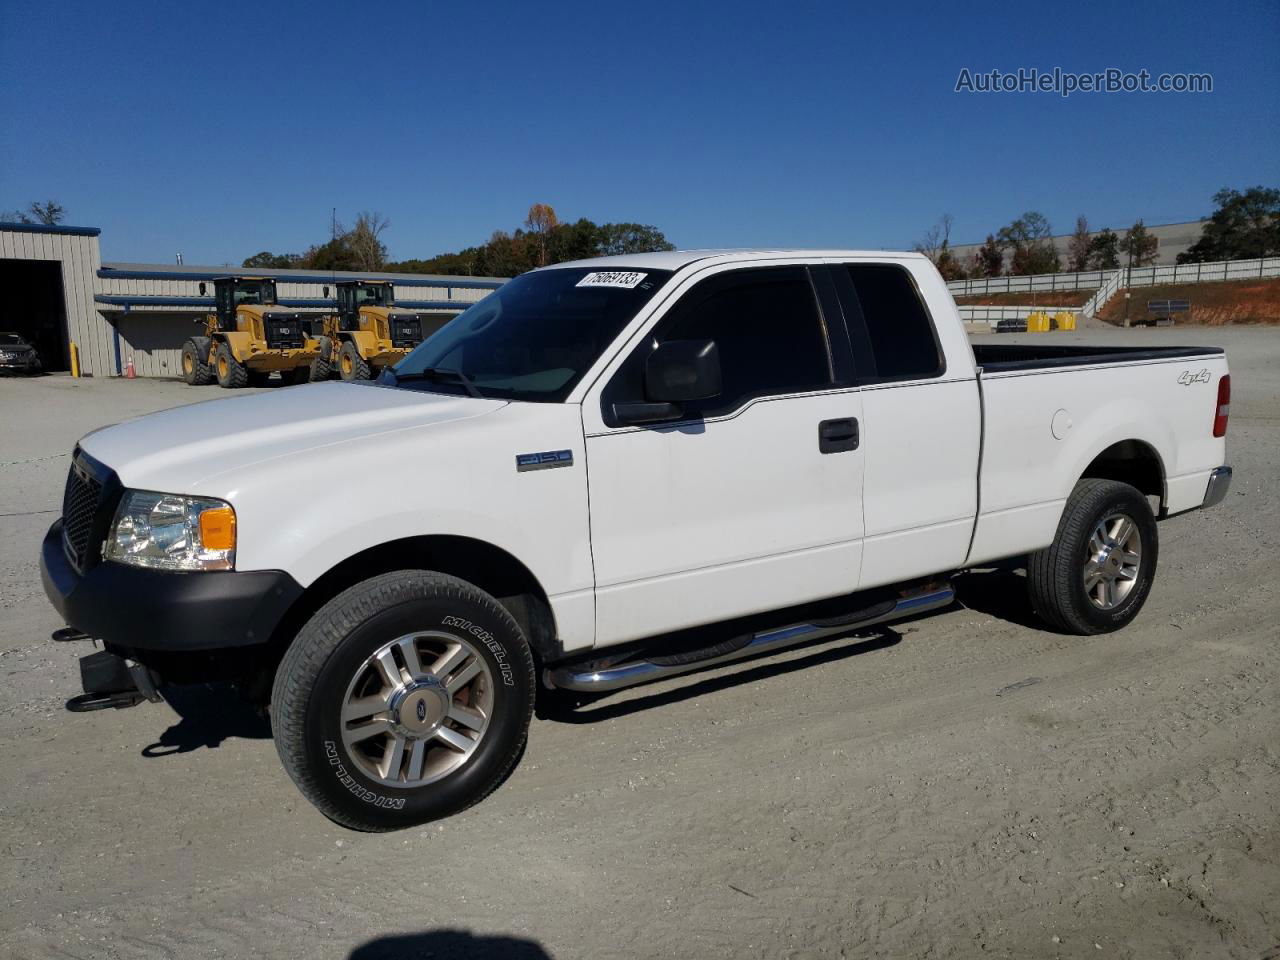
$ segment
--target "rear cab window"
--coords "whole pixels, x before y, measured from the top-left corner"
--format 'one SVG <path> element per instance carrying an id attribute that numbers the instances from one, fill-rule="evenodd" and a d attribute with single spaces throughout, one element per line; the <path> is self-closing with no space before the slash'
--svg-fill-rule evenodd
<path id="1" fill-rule="evenodd" d="M 946 372 L 945 360 L 932 319 L 910 271 L 901 265 L 888 263 L 854 263 L 831 267 L 831 271 L 839 294 L 855 359 L 858 381 L 866 383 L 889 382 L 936 378 Z"/>

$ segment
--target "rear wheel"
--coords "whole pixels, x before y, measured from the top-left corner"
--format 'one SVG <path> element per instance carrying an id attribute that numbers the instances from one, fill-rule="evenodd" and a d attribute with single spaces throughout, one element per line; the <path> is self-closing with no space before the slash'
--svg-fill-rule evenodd
<path id="1" fill-rule="evenodd" d="M 191 337 L 183 344 L 181 358 L 183 379 L 188 385 L 201 386 L 214 382 L 214 373 L 209 364 L 210 340 L 206 337 Z"/>
<path id="2" fill-rule="evenodd" d="M 1128 484 L 1102 479 L 1085 479 L 1078 482 L 1066 504 L 1053 545 L 1031 555 L 1028 564 L 1028 584 L 1033 607 L 1043 620 L 1064 632 L 1085 635 L 1116 631 L 1131 622 L 1142 608 L 1153 584 L 1158 556 L 1158 531 L 1154 516 L 1144 494 Z"/>
<path id="3" fill-rule="evenodd" d="M 493 597 L 466 582 L 442 574 L 406 570 L 378 576 L 348 589 L 320 609 L 302 629 L 284 657 L 274 681 L 271 704 L 275 742 L 284 767 L 305 796 L 328 817 L 355 830 L 382 831 L 406 827 L 453 814 L 481 800 L 501 783 L 519 758 L 532 714 L 535 690 L 533 658 L 518 625 Z"/>
<path id="4" fill-rule="evenodd" d="M 349 382 L 371 379 L 371 372 L 369 364 L 361 355 L 353 341 L 347 341 L 342 344 L 339 354 L 339 372 L 342 380 Z"/>
<path id="5" fill-rule="evenodd" d="M 216 376 L 219 385 L 224 388 L 242 388 L 248 384 L 249 377 L 247 368 L 236 359 L 228 344 L 224 341 L 218 344 L 215 356 Z"/>
<path id="6" fill-rule="evenodd" d="M 319 337 L 320 349 L 318 358 L 311 362 L 309 370 L 309 381 L 314 382 L 321 382 L 329 379 L 332 371 L 332 341 L 327 337 Z"/>

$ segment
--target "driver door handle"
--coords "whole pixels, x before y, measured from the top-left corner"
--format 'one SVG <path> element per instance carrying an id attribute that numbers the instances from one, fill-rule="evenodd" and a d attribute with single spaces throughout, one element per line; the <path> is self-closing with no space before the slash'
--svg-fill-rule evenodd
<path id="1" fill-rule="evenodd" d="M 819 449 L 822 454 L 828 454 L 856 450 L 859 445 L 859 424 L 856 418 L 825 419 L 819 423 Z"/>

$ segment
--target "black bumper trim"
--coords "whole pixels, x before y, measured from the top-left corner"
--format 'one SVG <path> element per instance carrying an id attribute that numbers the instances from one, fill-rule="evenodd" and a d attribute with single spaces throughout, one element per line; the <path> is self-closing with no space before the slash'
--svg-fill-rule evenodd
<path id="1" fill-rule="evenodd" d="M 61 520 L 52 525 L 41 546 L 41 576 L 46 593 L 67 624 L 92 637 L 120 647 L 144 650 L 208 650 L 264 644 L 304 589 L 283 571 L 170 572 L 137 568 L 112 562 L 100 562 L 81 575 L 72 568 L 61 546 Z"/>

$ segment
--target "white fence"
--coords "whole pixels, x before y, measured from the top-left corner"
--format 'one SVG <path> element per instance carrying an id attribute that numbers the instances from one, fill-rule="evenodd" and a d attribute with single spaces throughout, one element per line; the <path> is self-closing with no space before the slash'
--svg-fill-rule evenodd
<path id="1" fill-rule="evenodd" d="M 1121 287 L 1121 281 L 1125 273 L 1124 269 L 1109 273 L 1107 280 L 1083 306 L 1081 312 L 1084 317 L 1093 318 L 1098 312 Z"/>
<path id="2" fill-rule="evenodd" d="M 1104 283 L 1110 271 L 1090 271 L 1085 272 L 979 278 L 951 281 L 947 285 L 953 296 L 970 296 L 1001 293 L 1022 293 L 1027 292 L 1085 290 L 1096 289 Z"/>
<path id="3" fill-rule="evenodd" d="M 1129 282 L 1116 285 L 1133 287 L 1163 284 L 1212 282 L 1280 276 L 1280 257 L 1269 258 L 1141 267 L 1131 268 Z M 1123 267 L 1120 271 L 1097 271 L 1019 276 L 1007 276 L 951 281 L 947 285 L 953 296 L 975 296 L 988 294 L 1099 289 L 1108 285 L 1116 276 L 1124 273 Z"/>
<path id="4" fill-rule="evenodd" d="M 1052 316 L 1060 312 L 1066 312 L 1077 315 L 1081 313 L 1081 307 L 1048 306 L 1034 306 L 1029 305 L 999 306 L 966 306 L 962 305 L 957 307 L 961 318 L 964 322 L 981 323 L 989 323 L 994 327 L 1000 320 L 1023 320 L 1033 312 L 1044 312 Z"/>

